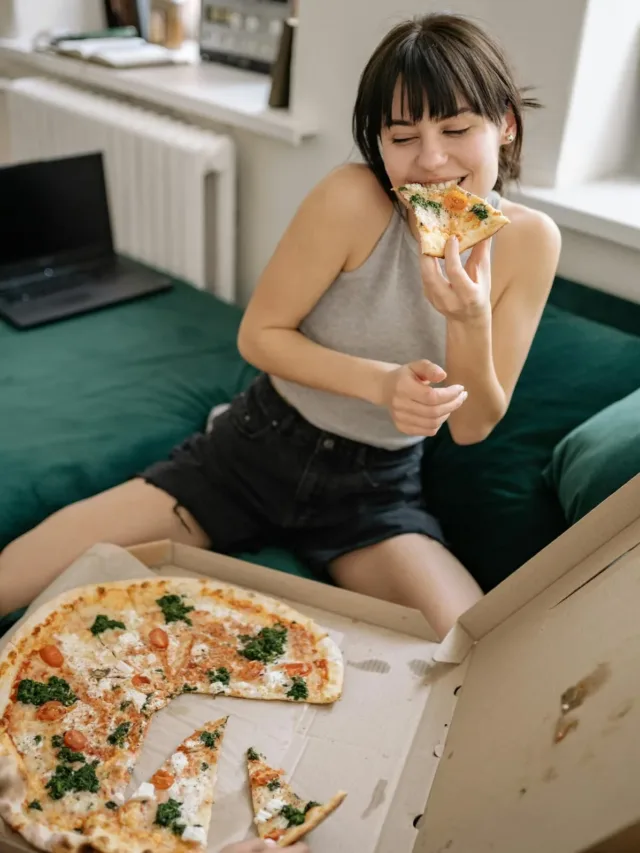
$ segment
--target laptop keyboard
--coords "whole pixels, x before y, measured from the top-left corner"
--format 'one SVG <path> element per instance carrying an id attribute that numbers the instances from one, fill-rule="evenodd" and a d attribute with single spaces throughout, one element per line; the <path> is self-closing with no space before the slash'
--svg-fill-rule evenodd
<path id="1" fill-rule="evenodd" d="M 112 265 L 98 269 L 94 268 L 89 272 L 81 272 L 73 273 L 63 276 L 41 280 L 18 287 L 9 289 L 0 293 L 0 299 L 6 303 L 13 304 L 21 302 L 27 302 L 41 298 L 48 297 L 72 290 L 89 283 L 98 283 L 103 279 L 112 277 L 116 271 Z"/>

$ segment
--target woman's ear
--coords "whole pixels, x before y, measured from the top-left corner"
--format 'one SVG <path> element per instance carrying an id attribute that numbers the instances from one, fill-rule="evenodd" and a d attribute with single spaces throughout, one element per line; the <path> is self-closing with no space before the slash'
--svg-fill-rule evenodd
<path id="1" fill-rule="evenodd" d="M 517 127 L 515 118 L 511 107 L 509 106 L 502 122 L 501 129 L 501 145 L 507 145 L 512 143 L 515 141 L 517 133 Z"/>

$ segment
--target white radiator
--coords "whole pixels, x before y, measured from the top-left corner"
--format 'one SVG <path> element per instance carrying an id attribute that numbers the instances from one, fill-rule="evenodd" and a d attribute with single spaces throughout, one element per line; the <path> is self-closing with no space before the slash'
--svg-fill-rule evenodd
<path id="1" fill-rule="evenodd" d="M 114 239 L 117 251 L 177 276 L 200 288 L 210 290 L 229 302 L 235 299 L 235 259 L 236 225 L 235 149 L 231 139 L 107 97 L 44 78 L 21 78 L 7 83 L 10 155 L 12 161 L 34 160 L 102 150 L 104 156 Z"/>

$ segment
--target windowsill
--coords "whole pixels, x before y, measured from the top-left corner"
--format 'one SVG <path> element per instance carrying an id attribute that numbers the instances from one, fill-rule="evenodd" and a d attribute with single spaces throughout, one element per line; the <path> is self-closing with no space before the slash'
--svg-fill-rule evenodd
<path id="1" fill-rule="evenodd" d="M 183 65 L 149 67 L 120 70 L 85 61 L 32 50 L 29 44 L 14 40 L 0 39 L 0 59 L 26 66 L 33 70 L 136 99 L 198 118 L 208 120 L 280 140 L 292 145 L 299 145 L 304 139 L 315 135 L 316 128 L 312 121 L 294 115 L 286 109 L 273 109 L 268 106 L 271 81 L 269 76 L 206 62 L 199 62 L 196 45 L 191 46 L 193 61 Z"/>
<path id="2" fill-rule="evenodd" d="M 567 187 L 545 188 L 524 186 L 509 195 L 513 200 L 539 209 L 550 215 L 559 226 L 591 235 L 636 250 L 640 250 L 640 177 L 620 175 L 615 177 Z"/>

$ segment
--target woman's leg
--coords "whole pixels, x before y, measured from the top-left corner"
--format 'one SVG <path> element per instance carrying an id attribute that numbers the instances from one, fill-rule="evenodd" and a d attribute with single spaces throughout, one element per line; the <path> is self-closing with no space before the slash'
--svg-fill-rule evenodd
<path id="1" fill-rule="evenodd" d="M 0 554 L 0 616 L 28 603 L 71 563 L 87 549 L 100 542 L 106 542 L 126 547 L 148 541 L 167 538 L 175 541 L 200 547 L 209 547 L 209 538 L 186 510 L 177 504 L 175 498 L 141 479 L 135 479 L 98 495 L 71 505 L 57 512 L 34 529 L 9 544 Z"/>
<path id="2" fill-rule="evenodd" d="M 460 562 L 438 542 L 420 534 L 410 533 L 392 537 L 378 544 L 361 548 L 334 560 L 331 566 L 331 574 L 338 585 L 353 591 L 407 606 L 420 610 L 429 624 L 441 640 L 461 615 L 483 596 L 481 589 Z"/>

